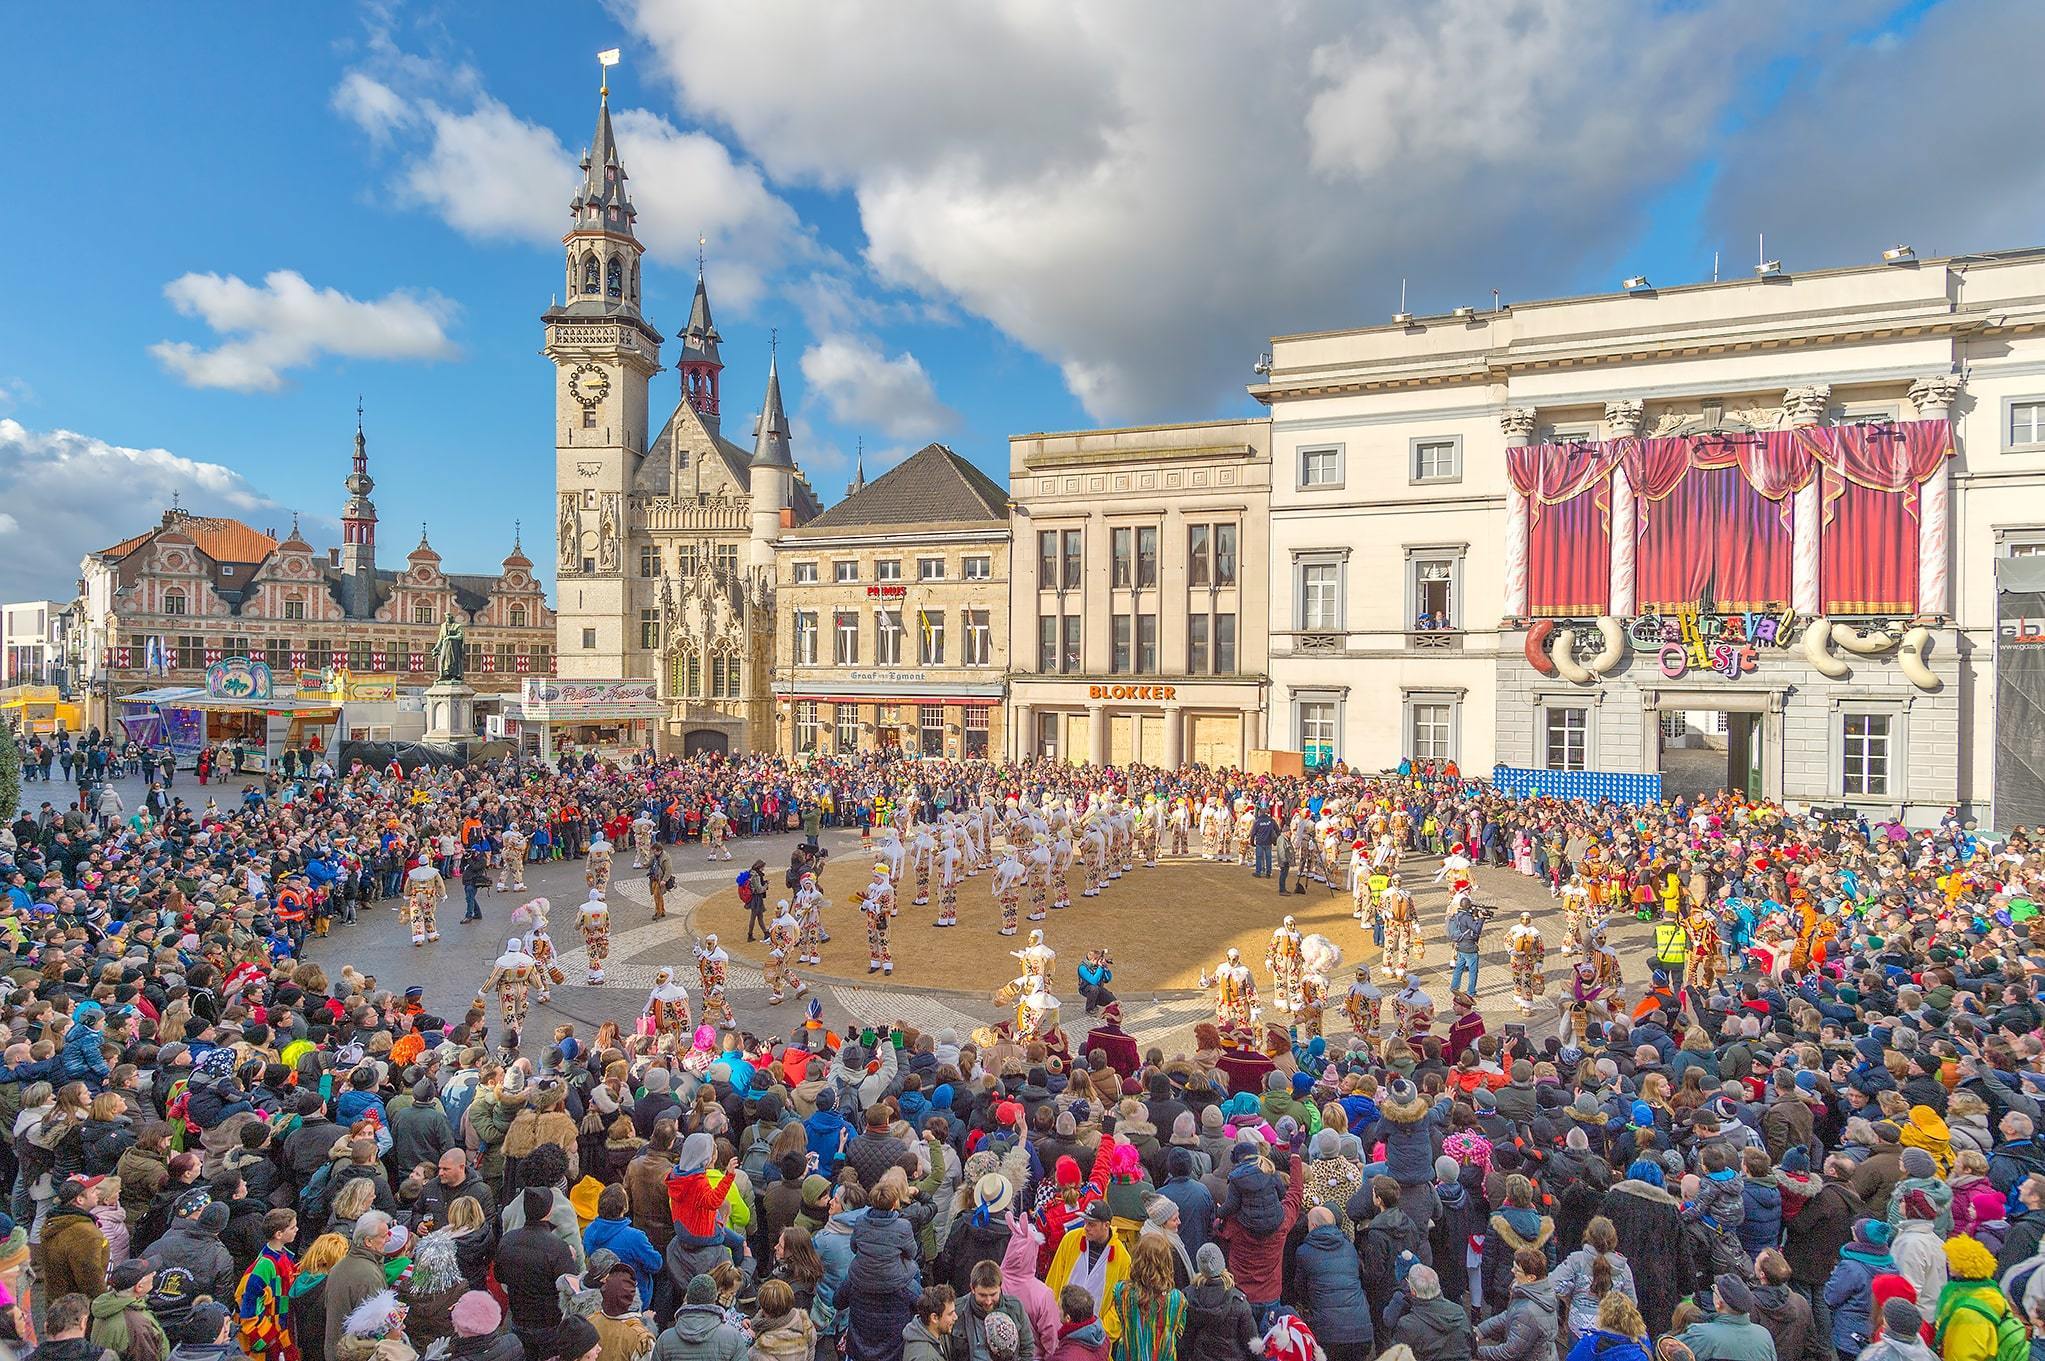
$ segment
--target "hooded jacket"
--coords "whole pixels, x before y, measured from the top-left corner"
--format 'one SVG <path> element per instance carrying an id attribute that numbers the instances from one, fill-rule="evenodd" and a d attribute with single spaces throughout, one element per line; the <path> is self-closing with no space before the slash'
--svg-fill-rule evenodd
<path id="1" fill-rule="evenodd" d="M 1355 1344 L 1374 1351 L 1374 1332 L 1371 1302 L 1365 1295 L 1357 1249 L 1336 1224 L 1326 1224 L 1309 1230 L 1297 1249 L 1294 1261 L 1294 1282 L 1304 1308 L 1308 1325 L 1322 1343 Z"/>
<path id="2" fill-rule="evenodd" d="M 676 1315 L 671 1326 L 660 1334 L 652 1353 L 653 1361 L 743 1361 L 748 1355 L 748 1346 L 744 1334 L 728 1322 L 721 1307 L 710 1305 L 685 1305 Z"/>
<path id="3" fill-rule="evenodd" d="M 1216 1281 L 1192 1285 L 1185 1293 L 1187 1301 L 1187 1324 L 1180 1341 L 1179 1361 L 1238 1361 L 1257 1352 L 1257 1333 L 1248 1301 L 1239 1289 L 1230 1289 Z"/>
<path id="4" fill-rule="evenodd" d="M 1867 1346 L 1874 1330 L 1871 1325 L 1872 1287 L 1875 1276 L 1896 1271 L 1894 1262 L 1887 1252 L 1874 1250 L 1851 1241 L 1840 1250 L 1839 1259 L 1824 1287 L 1824 1299 L 1832 1316 L 1832 1339 L 1835 1350 L 1842 1357 L 1856 1357 Z"/>
<path id="5" fill-rule="evenodd" d="M 1546 1279 L 1512 1286 L 1506 1308 L 1478 1326 L 1475 1361 L 1538 1361 L 1553 1354 L 1558 1326 L 1556 1302 L 1551 1284 Z"/>
<path id="6" fill-rule="evenodd" d="M 1659 1336 L 1668 1331 L 1676 1302 L 1697 1277 L 1677 1200 L 1666 1191 L 1645 1181 L 1629 1178 L 1616 1183 L 1606 1198 L 1605 1211 L 1617 1230 L 1620 1251 L 1632 1268 L 1642 1315 L 1652 1335 Z"/>
<path id="7" fill-rule="evenodd" d="M 1510 1287 L 1514 1254 L 1522 1247 L 1540 1248 L 1552 1261 L 1554 1226 L 1550 1218 L 1530 1209 L 1507 1206 L 1490 1215 L 1481 1260 L 1481 1268 L 1484 1296 L 1487 1301 L 1506 1297 Z"/>
<path id="8" fill-rule="evenodd" d="M 1752 1320 L 1768 1330 L 1775 1343 L 1777 1361 L 1823 1361 L 1826 1350 L 1817 1334 L 1810 1303 L 1787 1286 L 1762 1284 L 1753 1288 Z"/>
<path id="9" fill-rule="evenodd" d="M 1396 1321 L 1390 1324 L 1393 1342 L 1411 1347 L 1417 1361 L 1471 1361 L 1474 1342 L 1474 1332 L 1466 1308 L 1448 1298 L 1438 1296 L 1432 1299 L 1409 1302 L 1402 1313 L 1394 1309 L 1388 1316 L 1396 1315 Z"/>

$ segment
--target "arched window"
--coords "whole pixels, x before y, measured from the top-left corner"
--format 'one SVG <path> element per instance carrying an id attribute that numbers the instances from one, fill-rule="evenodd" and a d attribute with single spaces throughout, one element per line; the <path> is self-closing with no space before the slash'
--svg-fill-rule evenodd
<path id="1" fill-rule="evenodd" d="M 636 304 L 640 298 L 640 264 L 635 261 L 632 266 L 631 273 L 630 298 Z"/>
<path id="2" fill-rule="evenodd" d="M 170 590 L 164 593 L 162 601 L 162 612 L 167 615 L 181 616 L 188 614 L 187 599 L 184 591 Z"/>
<path id="3" fill-rule="evenodd" d="M 623 295 L 623 271 L 621 262 L 615 257 L 608 260 L 606 272 L 606 295 L 613 299 L 621 299 Z"/>
<path id="4" fill-rule="evenodd" d="M 523 628 L 526 624 L 526 611 L 523 605 L 512 605 L 509 611 L 509 626 L 515 628 Z"/>
<path id="5" fill-rule="evenodd" d="M 596 255 L 590 254 L 585 257 L 583 271 L 582 293 L 593 295 L 599 291 L 599 263 Z"/>

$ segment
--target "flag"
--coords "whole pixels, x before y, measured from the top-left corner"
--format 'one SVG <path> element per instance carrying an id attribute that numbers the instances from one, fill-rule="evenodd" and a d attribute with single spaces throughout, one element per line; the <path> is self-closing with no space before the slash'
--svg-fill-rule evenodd
<path id="1" fill-rule="evenodd" d="M 619 64 L 621 57 L 621 48 L 611 48 L 600 52 L 597 58 L 602 66 L 607 68 Z"/>

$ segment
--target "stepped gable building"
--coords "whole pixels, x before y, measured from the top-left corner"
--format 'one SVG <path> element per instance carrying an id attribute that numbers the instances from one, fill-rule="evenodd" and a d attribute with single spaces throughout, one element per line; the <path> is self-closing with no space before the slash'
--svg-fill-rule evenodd
<path id="1" fill-rule="evenodd" d="M 792 753 L 900 749 L 931 756 L 983 758 L 1002 752 L 1010 571 L 1008 495 L 1001 486 L 948 447 L 932 443 L 869 484 L 860 463 L 846 498 L 803 526 L 784 532 L 777 545 L 778 660 L 775 690 L 779 749 Z"/>
<path id="2" fill-rule="evenodd" d="M 431 642 L 451 611 L 467 630 L 467 681 L 485 695 L 512 692 L 527 675 L 546 675 L 552 666 L 553 619 L 531 561 L 516 541 L 495 573 L 447 573 L 424 531 L 400 568 L 381 568 L 376 559 L 377 518 L 364 433 L 358 423 L 342 515 L 342 544 L 320 551 L 307 541 L 295 522 L 282 538 L 233 518 L 200 516 L 173 505 L 156 525 L 86 557 L 80 568 L 85 634 L 81 660 L 87 681 L 105 681 L 108 698 L 170 684 L 203 685 L 205 668 L 225 658 L 245 656 L 269 665 L 281 690 L 299 673 L 344 666 L 357 677 L 386 676 L 398 685 L 431 683 Z"/>
<path id="3" fill-rule="evenodd" d="M 813 520 L 822 507 L 793 458 L 775 358 L 771 356 L 750 450 L 727 438 L 723 428 L 720 343 L 701 266 L 675 366 L 678 382 L 671 409 L 654 424 L 663 337 L 641 310 L 642 245 L 604 90 L 564 241 L 564 297 L 544 314 L 545 354 L 555 366 L 559 685 L 528 686 L 523 718 L 554 740 L 689 751 L 743 751 L 774 744 L 770 681 L 775 630 L 774 545 L 784 532 Z"/>

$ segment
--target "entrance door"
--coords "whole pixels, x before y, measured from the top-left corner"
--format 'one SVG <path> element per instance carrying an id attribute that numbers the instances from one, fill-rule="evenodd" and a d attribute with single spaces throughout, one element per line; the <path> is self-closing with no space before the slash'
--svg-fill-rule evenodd
<path id="1" fill-rule="evenodd" d="M 1715 795 L 1723 790 L 1740 791 L 1752 799 L 1761 795 L 1763 763 L 1763 716 L 1755 713 L 1714 710 L 1666 710 L 1659 713 L 1660 766 L 1664 797 L 1684 796 L 1691 799 Z"/>
<path id="2" fill-rule="evenodd" d="M 1139 761 L 1154 766 L 1161 766 L 1165 756 L 1164 733 L 1164 716 L 1160 714 L 1145 714 L 1140 716 Z"/>
<path id="3" fill-rule="evenodd" d="M 1233 767 L 1241 765 L 1241 717 L 1237 715 L 1194 715 L 1189 722 L 1190 761 L 1212 768 Z"/>
<path id="4" fill-rule="evenodd" d="M 1110 728 L 1109 733 L 1110 738 L 1109 763 L 1118 767 L 1128 766 L 1134 759 L 1134 734 L 1135 716 L 1130 714 L 1114 714 L 1109 717 Z"/>
<path id="5" fill-rule="evenodd" d="M 729 736 L 721 730 L 711 729 L 695 729 L 686 733 L 684 740 L 684 756 L 691 757 L 707 754 L 728 754 Z"/>

